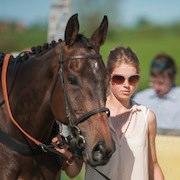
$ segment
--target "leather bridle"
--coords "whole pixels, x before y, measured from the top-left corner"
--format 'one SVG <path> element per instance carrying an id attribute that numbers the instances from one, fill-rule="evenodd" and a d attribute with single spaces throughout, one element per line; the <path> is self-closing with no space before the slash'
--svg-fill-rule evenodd
<path id="1" fill-rule="evenodd" d="M 80 134 L 80 131 L 77 125 L 85 121 L 90 117 L 98 113 L 100 113 L 105 112 L 109 117 L 109 109 L 105 107 L 100 107 L 87 112 L 82 115 L 78 118 L 76 117 L 74 112 L 73 111 L 72 107 L 70 107 L 70 104 L 69 99 L 65 85 L 64 70 L 64 62 L 62 50 L 61 49 L 59 60 L 59 69 L 57 75 L 58 76 L 60 77 L 61 84 L 63 91 L 64 96 L 65 112 L 69 123 L 68 124 L 70 128 L 73 132 L 72 134 L 76 136 L 76 138 L 78 134 L 84 140 L 80 139 L 83 143 L 85 143 L 84 136 L 83 138 Z M 13 116 L 12 113 L 10 106 L 9 101 L 7 86 L 7 70 L 11 54 L 6 54 L 3 61 L 2 72 L 2 87 L 3 95 L 5 103 L 6 109 L 7 107 L 8 114 L 12 123 L 30 140 L 35 144 L 41 147 L 44 152 L 46 148 L 46 145 L 34 138 L 21 127 L 17 122 Z M 97 54 L 93 56 L 78 56 L 70 57 L 69 59 L 75 60 L 79 59 L 80 60 L 85 60 L 101 58 L 102 57 L 98 54 Z"/>
<path id="2" fill-rule="evenodd" d="M 66 89 L 65 84 L 66 84 L 64 76 L 64 62 L 63 57 L 62 48 L 60 48 L 61 52 L 60 51 L 59 65 L 60 63 L 59 69 L 57 75 L 59 75 L 63 91 L 64 97 L 65 110 L 66 116 L 68 119 L 70 130 L 71 128 L 72 135 L 67 141 L 73 150 L 76 155 L 82 155 L 78 153 L 83 151 L 81 150 L 84 150 L 85 140 L 85 139 L 81 134 L 81 132 L 78 126 L 78 124 L 79 124 L 85 121 L 90 117 L 98 113 L 105 112 L 109 118 L 110 114 L 110 112 L 108 108 L 104 107 L 100 107 L 87 112 L 82 115 L 78 118 L 75 115 L 72 108 L 70 110 L 69 102 L 70 104 L 69 99 Z M 101 59 L 101 56 L 98 54 L 91 56 L 75 56 L 68 59 L 72 60 L 86 60 Z M 110 180 L 110 178 L 96 168 L 92 166 L 89 163 L 89 166 L 93 169 L 101 176 L 105 179 L 108 180 Z M 57 82 L 57 78 L 59 77 L 55 77 Z"/>
<path id="3" fill-rule="evenodd" d="M 55 85 L 57 82 L 58 77 L 60 77 L 60 81 L 63 91 L 64 101 L 64 105 L 65 109 L 66 117 L 68 120 L 68 125 L 71 131 L 72 135 L 72 136 L 67 139 L 69 142 L 70 146 L 75 150 L 75 149 L 80 151 L 83 150 L 85 142 L 85 140 L 81 133 L 80 129 L 78 128 L 78 124 L 79 124 L 85 121 L 92 116 L 98 113 L 102 113 L 105 112 L 109 118 L 110 113 L 109 109 L 105 107 L 99 107 L 95 109 L 89 111 L 83 114 L 79 117 L 78 118 L 76 117 L 70 102 L 66 87 L 67 82 L 65 81 L 64 74 L 64 59 L 62 49 L 64 48 L 59 48 L 60 50 L 59 65 L 59 69 L 57 75 Z M 101 59 L 101 56 L 98 54 L 94 54 L 96 55 L 86 56 L 79 56 L 81 55 L 70 57 L 66 57 L 66 60 L 90 60 Z M 76 139 L 76 140 L 74 139 L 75 137 Z"/>
<path id="4" fill-rule="evenodd" d="M 108 108 L 104 107 L 99 107 L 83 114 L 78 118 L 76 117 L 74 112 L 73 111 L 72 107 L 69 106 L 70 104 L 68 95 L 66 89 L 65 84 L 66 84 L 64 76 L 64 63 L 62 49 L 60 53 L 59 64 L 59 69 L 57 74 L 56 81 L 57 81 L 59 75 L 61 83 L 61 84 L 63 91 L 64 96 L 65 112 L 69 123 L 68 124 L 72 132 L 72 136 L 70 137 L 68 141 L 69 145 L 74 147 L 74 149 L 83 150 L 84 150 L 85 138 L 81 135 L 81 131 L 78 127 L 78 123 L 79 124 L 85 121 L 92 116 L 98 113 L 102 113 L 105 112 L 109 117 L 110 113 L 110 112 Z M 47 145 L 38 140 L 33 137 L 22 128 L 15 119 L 12 114 L 11 108 L 10 107 L 8 94 L 7 85 L 7 70 L 11 54 L 6 54 L 3 61 L 2 72 L 2 90 L 6 108 L 7 108 L 8 114 L 12 123 L 17 127 L 24 136 L 39 147 L 40 147 L 43 152 L 51 152 L 60 155 L 60 148 L 57 152 L 56 148 L 56 145 Z M 71 57 L 68 59 L 77 60 L 88 60 L 99 59 L 102 57 L 98 54 L 97 54 L 93 56 L 77 56 Z M 91 167 L 106 179 L 110 179 L 108 177 L 95 168 Z M 63 155 L 63 151 L 62 149 L 62 153 Z"/>

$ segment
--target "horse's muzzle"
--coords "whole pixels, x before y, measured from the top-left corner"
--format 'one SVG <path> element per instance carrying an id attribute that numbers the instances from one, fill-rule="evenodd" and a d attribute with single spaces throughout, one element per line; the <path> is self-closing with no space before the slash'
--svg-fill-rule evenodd
<path id="1" fill-rule="evenodd" d="M 111 148 L 107 148 L 105 142 L 103 141 L 99 141 L 93 149 L 92 154 L 92 163 L 91 161 L 92 166 L 103 165 L 105 165 L 109 160 L 114 151 L 115 148 L 113 147 Z M 113 141 L 113 145 L 114 147 L 114 142 Z"/>

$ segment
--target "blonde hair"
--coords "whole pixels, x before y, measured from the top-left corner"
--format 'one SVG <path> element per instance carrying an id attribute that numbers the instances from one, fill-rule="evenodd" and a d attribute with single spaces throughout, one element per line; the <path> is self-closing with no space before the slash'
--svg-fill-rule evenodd
<path id="1" fill-rule="evenodd" d="M 139 62 L 138 58 L 134 52 L 128 47 L 127 48 L 123 47 L 119 46 L 121 47 L 116 47 L 115 49 L 111 50 L 108 58 L 107 65 L 107 69 L 108 75 L 112 75 L 111 74 L 115 67 L 116 67 L 123 63 L 130 64 L 135 67 L 138 73 L 139 73 L 140 69 L 139 66 Z"/>

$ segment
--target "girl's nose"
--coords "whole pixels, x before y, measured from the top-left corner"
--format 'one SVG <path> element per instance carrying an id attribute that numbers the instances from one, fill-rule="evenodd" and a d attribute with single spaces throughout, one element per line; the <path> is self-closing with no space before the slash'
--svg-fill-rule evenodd
<path id="1" fill-rule="evenodd" d="M 122 84 L 126 87 L 130 86 L 129 85 L 129 83 L 128 79 L 125 79 L 124 83 Z"/>

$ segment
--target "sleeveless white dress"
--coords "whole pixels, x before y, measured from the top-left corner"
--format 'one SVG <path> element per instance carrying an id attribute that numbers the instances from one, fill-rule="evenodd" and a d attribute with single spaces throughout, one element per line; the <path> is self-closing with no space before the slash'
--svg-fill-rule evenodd
<path id="1" fill-rule="evenodd" d="M 116 119 L 119 117 L 110 117 L 109 123 L 111 130 L 112 135 L 116 145 L 116 150 L 112 156 L 107 164 L 103 166 L 98 166 L 97 169 L 108 177 L 112 180 L 148 180 L 148 126 L 147 117 L 149 110 L 145 106 L 134 104 L 129 113 L 128 124 L 127 128 L 125 133 L 120 132 L 121 126 L 122 128 L 122 123 L 120 119 Z M 94 169 L 87 165 L 85 175 L 85 180 L 106 180 L 102 176 L 97 173 Z"/>

